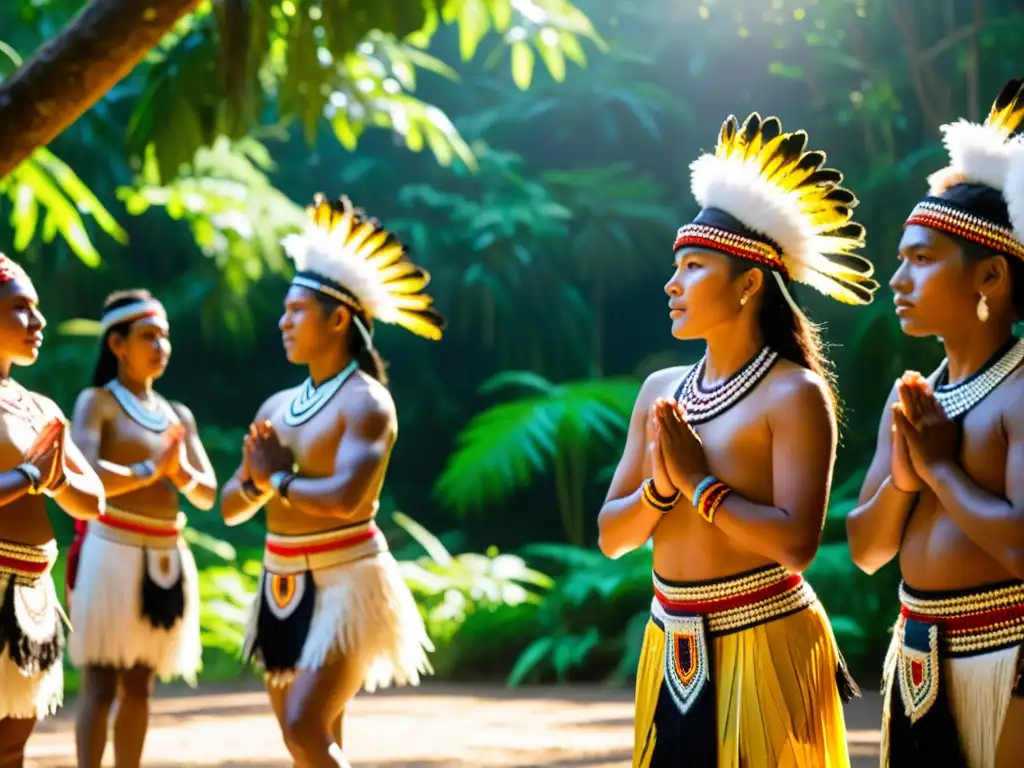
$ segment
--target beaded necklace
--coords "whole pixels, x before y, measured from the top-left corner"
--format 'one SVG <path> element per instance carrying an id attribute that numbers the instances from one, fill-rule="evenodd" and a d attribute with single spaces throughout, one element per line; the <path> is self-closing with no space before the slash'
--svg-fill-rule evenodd
<path id="1" fill-rule="evenodd" d="M 756 387 L 771 370 L 778 358 L 778 353 L 766 346 L 725 381 L 711 389 L 705 389 L 702 384 L 706 368 L 707 359 L 706 354 L 689 372 L 676 392 L 676 400 L 684 406 L 686 419 L 692 426 L 708 422 L 733 407 Z"/>
<path id="2" fill-rule="evenodd" d="M 944 359 L 930 378 L 934 383 L 933 387 L 936 398 L 950 419 L 955 419 L 967 413 L 986 397 L 1024 361 L 1024 339 L 1011 339 L 1002 346 L 984 366 L 975 373 L 957 384 L 939 383 L 948 381 L 948 359 Z"/>
<path id="3" fill-rule="evenodd" d="M 289 426 L 298 426 L 310 420 L 314 415 L 320 411 L 358 367 L 358 362 L 353 360 L 341 371 L 333 377 L 324 382 L 319 387 L 314 386 L 311 377 L 306 380 L 292 400 L 283 417 L 284 422 Z"/>
<path id="4" fill-rule="evenodd" d="M 171 424 L 171 419 L 164 404 L 156 398 L 154 405 L 148 405 L 142 402 L 135 394 L 116 379 L 113 379 L 104 386 L 111 393 L 122 409 L 130 419 L 149 431 L 161 433 L 168 429 Z"/>

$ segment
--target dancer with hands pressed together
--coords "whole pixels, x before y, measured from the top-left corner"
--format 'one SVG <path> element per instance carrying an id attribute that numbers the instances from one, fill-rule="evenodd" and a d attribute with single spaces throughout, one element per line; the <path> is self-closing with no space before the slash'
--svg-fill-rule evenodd
<path id="1" fill-rule="evenodd" d="M 416 684 L 430 668 L 426 653 L 433 649 L 417 607 L 374 517 L 397 432 L 397 419 L 382 361 L 371 340 L 374 320 L 398 324 L 427 339 L 440 340 L 444 322 L 422 290 L 430 277 L 410 260 L 399 240 L 342 198 L 335 203 L 316 195 L 306 231 L 283 242 L 298 269 L 284 301 L 284 312 L 279 324 L 288 361 L 309 368 L 304 384 L 274 394 L 261 407 L 243 443 L 243 462 L 222 492 L 222 513 L 229 526 L 245 522 L 265 505 L 267 533 L 259 590 L 247 633 L 245 654 L 263 665 L 267 690 L 287 746 L 297 764 L 309 768 L 349 765 L 342 751 L 342 719 L 347 706 L 361 688 L 371 691 L 392 684 Z"/>
<path id="2" fill-rule="evenodd" d="M 851 554 L 863 571 L 873 573 L 898 555 L 902 581 L 899 590 L 901 606 L 883 673 L 882 767 L 939 764 L 964 768 L 1007 768 L 1020 765 L 1024 749 L 1024 687 L 1021 683 L 1024 601 L 1024 341 L 1013 338 L 1012 324 L 1024 318 L 1024 143 L 1013 135 L 1024 121 L 1024 80 L 1013 80 L 1002 89 L 983 125 L 962 120 L 942 127 L 950 165 L 929 177 L 929 195 L 912 209 L 899 244 L 899 265 L 890 281 L 901 329 L 909 336 L 940 338 L 947 358 L 929 378 L 908 371 L 893 385 L 880 425 L 875 455 L 866 475 L 857 508 L 846 518 Z"/>
<path id="3" fill-rule="evenodd" d="M 674 245 L 674 274 L 665 287 L 675 339 L 704 339 L 707 351 L 697 365 L 658 370 L 644 382 L 635 404 L 624 451 L 598 519 L 602 552 L 616 558 L 653 538 L 654 593 L 637 676 L 633 768 L 778 768 L 842 768 L 849 765 L 842 699 L 855 693 L 822 606 L 801 574 L 819 548 L 837 442 L 836 405 L 818 335 L 790 294 L 790 282 L 800 280 L 847 304 L 868 304 L 876 287 L 870 263 L 854 254 L 864 244 L 864 229 L 850 220 L 856 200 L 820 152 L 806 151 L 806 133 L 783 133 L 779 120 L 752 115 L 740 126 L 733 117 L 723 124 L 715 154 L 703 156 L 692 165 L 692 189 L 702 208 L 695 221 L 680 229 Z"/>
<path id="4" fill-rule="evenodd" d="M 181 495 L 200 510 L 211 510 L 216 498 L 216 479 L 191 411 L 181 403 L 168 401 L 155 391 L 154 382 L 164 374 L 170 358 L 169 322 L 163 305 L 142 289 L 112 293 L 103 304 L 101 345 L 91 387 L 79 394 L 74 415 L 74 436 L 105 486 L 108 503 L 100 519 L 78 529 L 69 563 L 67 585 L 74 631 L 69 641 L 69 658 L 83 673 L 75 731 L 79 768 L 98 768 L 103 759 L 112 707 L 114 759 L 118 768 L 140 765 L 148 727 L 149 701 L 156 677 L 166 681 L 179 676 L 194 685 L 201 662 L 198 575 L 194 558 L 182 535 L 187 520 L 180 507 Z"/>
<path id="5" fill-rule="evenodd" d="M 93 519 L 104 510 L 103 485 L 68 434 L 64 415 L 54 402 L 19 385 L 11 376 L 11 367 L 33 365 L 38 358 L 45 323 L 33 284 L 20 266 L 0 253 L 0 651 L 0 766 L 23 766 L 25 745 L 37 721 L 55 712 L 63 700 L 63 615 L 51 573 L 58 551 L 45 503 L 45 495 L 53 498 L 59 507 L 76 519 Z"/>

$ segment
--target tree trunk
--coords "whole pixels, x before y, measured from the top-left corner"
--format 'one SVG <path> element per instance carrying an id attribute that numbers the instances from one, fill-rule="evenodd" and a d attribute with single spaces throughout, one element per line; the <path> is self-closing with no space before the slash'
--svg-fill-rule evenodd
<path id="1" fill-rule="evenodd" d="M 49 41 L 0 85 L 0 180 L 38 148 L 48 144 L 94 104 L 137 65 L 176 22 L 198 5 L 198 0 L 92 0 L 57 37 Z"/>

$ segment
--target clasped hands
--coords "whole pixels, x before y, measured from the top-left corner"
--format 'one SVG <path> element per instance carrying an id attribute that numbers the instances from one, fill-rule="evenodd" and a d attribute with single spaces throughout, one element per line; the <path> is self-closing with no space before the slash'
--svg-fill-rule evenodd
<path id="1" fill-rule="evenodd" d="M 269 419 L 251 424 L 248 432 L 243 441 L 243 479 L 248 478 L 258 490 L 266 494 L 271 488 L 270 477 L 278 471 L 291 471 L 294 465 L 294 458 L 290 449 L 282 445 L 274 428 Z"/>
<path id="2" fill-rule="evenodd" d="M 60 418 L 52 418 L 42 429 L 24 456 L 25 463 L 32 464 L 39 472 L 38 493 L 58 491 L 66 481 L 65 444 L 67 423 Z"/>
<path id="3" fill-rule="evenodd" d="M 684 406 L 673 399 L 658 398 L 651 409 L 652 440 L 648 446 L 654 489 L 661 496 L 672 497 L 677 489 L 688 499 L 692 499 L 695 488 L 710 474 L 707 460 L 701 440 L 693 428 L 686 420 Z"/>
<path id="4" fill-rule="evenodd" d="M 897 490 L 909 493 L 918 492 L 931 482 L 935 470 L 945 462 L 955 462 L 957 431 L 956 423 L 948 417 L 927 380 L 919 372 L 907 371 L 897 383 L 898 400 L 892 406 L 893 425 L 892 437 L 891 482 Z"/>

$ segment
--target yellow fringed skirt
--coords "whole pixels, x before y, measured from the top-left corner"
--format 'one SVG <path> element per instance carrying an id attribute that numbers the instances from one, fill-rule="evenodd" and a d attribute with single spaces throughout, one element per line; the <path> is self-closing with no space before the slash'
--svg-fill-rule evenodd
<path id="1" fill-rule="evenodd" d="M 841 693 L 854 694 L 826 614 L 807 582 L 777 566 L 723 580 L 693 584 L 671 584 L 654 575 L 655 591 L 651 619 L 646 628 L 637 677 L 633 767 L 756 768 L 849 768 L 849 760 Z"/>

